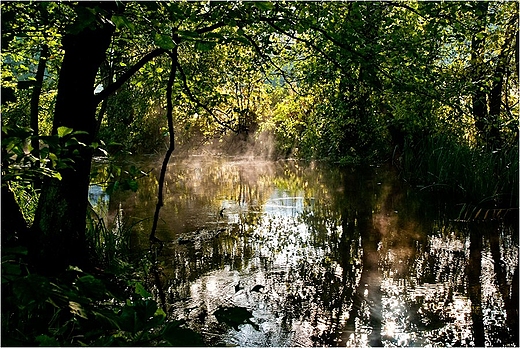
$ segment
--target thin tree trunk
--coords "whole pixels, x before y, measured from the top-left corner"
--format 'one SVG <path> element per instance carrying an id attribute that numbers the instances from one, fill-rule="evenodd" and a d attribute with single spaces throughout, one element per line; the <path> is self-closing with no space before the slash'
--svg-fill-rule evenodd
<path id="1" fill-rule="evenodd" d="M 39 109 L 39 103 L 42 87 L 48 54 L 48 47 L 45 43 L 41 50 L 36 74 L 35 78 L 36 80 L 31 94 L 30 125 L 34 132 L 34 137 L 32 141 L 32 146 L 35 150 L 35 154 L 38 158 L 39 154 L 39 141 L 37 137 L 39 134 L 39 123 L 38 119 Z"/>
<path id="2" fill-rule="evenodd" d="M 173 90 L 173 86 L 176 75 L 178 63 L 177 48 L 176 46 L 171 54 L 172 63 L 169 80 L 167 86 L 167 114 L 168 128 L 170 137 L 169 142 L 169 146 L 167 150 L 162 164 L 158 186 L 158 198 L 154 215 L 152 229 L 149 238 L 152 243 L 158 241 L 156 234 L 157 225 L 158 223 L 160 210 L 164 203 L 163 198 L 163 189 L 166 171 L 171 155 L 175 148 L 175 140 L 173 122 L 173 103 L 172 98 Z"/>
<path id="3" fill-rule="evenodd" d="M 472 39 L 471 46 L 471 63 L 473 67 L 473 71 L 472 82 L 475 89 L 472 99 L 472 111 L 475 122 L 475 125 L 478 137 L 482 144 L 487 144 L 488 113 L 487 106 L 487 96 L 484 75 L 483 51 L 482 51 L 485 39 L 478 36 L 478 34 L 484 32 L 485 28 L 486 18 L 488 10 L 488 2 L 476 2 L 474 4 L 477 15 L 476 21 L 478 22 L 476 32 Z"/>

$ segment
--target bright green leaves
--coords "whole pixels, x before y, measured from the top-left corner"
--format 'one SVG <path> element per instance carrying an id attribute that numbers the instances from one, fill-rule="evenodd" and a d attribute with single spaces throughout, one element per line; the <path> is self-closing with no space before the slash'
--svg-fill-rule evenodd
<path id="1" fill-rule="evenodd" d="M 484 32 L 479 32 L 475 34 L 475 38 L 479 40 L 481 40 L 485 38 L 486 37 L 486 33 Z"/>
<path id="2" fill-rule="evenodd" d="M 66 127 L 62 126 L 63 127 L 58 127 L 57 132 L 59 138 L 62 138 L 69 134 L 70 134 L 74 131 L 72 130 L 74 129 Z"/>
<path id="3" fill-rule="evenodd" d="M 2 127 L 2 184 L 6 184 L 12 181 L 30 181 L 38 177 L 47 176 L 61 179 L 61 175 L 55 170 L 59 164 L 65 164 L 57 161 L 56 150 L 50 150 L 50 142 L 42 141 L 46 146 L 40 152 L 32 147 L 33 133 L 30 128 L 18 127 Z M 56 163 L 51 159 L 56 159 Z M 51 140 L 56 141 L 56 139 Z"/>
<path id="4" fill-rule="evenodd" d="M 135 31 L 136 27 L 126 16 L 122 15 L 113 15 L 111 19 L 114 24 L 115 24 L 117 29 L 125 29 L 125 28 L 131 31 L 131 32 Z"/>
<path id="5" fill-rule="evenodd" d="M 166 50 L 170 50 L 174 48 L 175 47 L 175 43 L 173 41 L 172 37 L 168 35 L 159 33 L 155 33 L 154 36 L 154 43 L 161 48 Z"/>
<path id="6" fill-rule="evenodd" d="M 144 299 L 148 299 L 152 297 L 152 294 L 148 292 L 140 282 L 137 282 L 135 285 L 135 293 L 139 295 Z"/>
<path id="7" fill-rule="evenodd" d="M 258 1 L 254 1 L 253 3 L 259 10 L 264 11 L 271 10 L 274 8 L 274 4 L 272 2 Z"/>
<path id="8" fill-rule="evenodd" d="M 71 128 L 63 126 L 57 128 L 57 134 L 50 136 L 34 136 L 32 129 L 25 127 L 12 127 L 6 126 L 2 128 L 2 169 L 3 185 L 13 180 L 18 180 L 27 182 L 45 176 L 55 178 L 61 180 L 61 175 L 59 170 L 72 167 L 71 166 L 87 145 L 80 140 L 82 136 L 89 135 L 84 131 L 75 131 Z M 38 150 L 33 147 L 33 139 L 38 141 Z"/>

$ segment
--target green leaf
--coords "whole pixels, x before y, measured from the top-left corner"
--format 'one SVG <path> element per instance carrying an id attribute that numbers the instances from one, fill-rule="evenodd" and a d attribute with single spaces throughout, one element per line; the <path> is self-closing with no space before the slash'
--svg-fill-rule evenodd
<path id="1" fill-rule="evenodd" d="M 149 293 L 140 282 L 137 282 L 135 285 L 135 293 L 139 295 L 143 298 L 145 299 L 153 297 L 151 296 L 153 295 Z"/>
<path id="2" fill-rule="evenodd" d="M 119 29 L 126 28 L 130 30 L 130 31 L 134 31 L 135 30 L 135 26 L 126 16 L 120 15 L 113 15 L 112 17 L 112 21 L 116 26 Z"/>
<path id="3" fill-rule="evenodd" d="M 60 346 L 59 342 L 54 338 L 47 335 L 40 335 L 36 337 L 36 340 L 39 344 L 39 346 L 51 346 L 57 347 L 55 346 Z"/>
<path id="4" fill-rule="evenodd" d="M 57 131 L 59 139 L 67 135 L 72 133 L 74 129 L 63 126 L 62 127 L 58 127 Z"/>
<path id="5" fill-rule="evenodd" d="M 155 33 L 154 36 L 154 41 L 156 45 L 163 49 L 170 50 L 174 48 L 175 44 L 171 36 L 159 33 Z"/>
<path id="6" fill-rule="evenodd" d="M 204 41 L 197 41 L 195 45 L 195 48 L 200 51 L 209 51 L 213 49 L 216 45 L 216 42 Z"/>
<path id="7" fill-rule="evenodd" d="M 102 281 L 98 279 L 91 275 L 88 275 L 80 277 L 75 284 L 79 291 L 86 296 L 90 298 L 103 298 L 107 292 L 105 286 Z"/>
<path id="8" fill-rule="evenodd" d="M 484 32 L 480 32 L 475 35 L 477 39 L 481 40 L 485 37 L 485 33 Z"/>
<path id="9" fill-rule="evenodd" d="M 17 246 L 17 247 L 6 248 L 2 248 L 2 251 L 3 255 L 10 254 L 27 255 L 28 252 L 26 247 L 21 246 Z"/>
<path id="10" fill-rule="evenodd" d="M 75 138 L 74 137 L 70 138 L 70 139 L 66 141 L 65 146 L 66 147 L 74 146 L 79 144 L 78 140 Z"/>
<path id="11" fill-rule="evenodd" d="M 264 11 L 271 10 L 274 8 L 274 4 L 270 2 L 258 1 L 254 1 L 256 2 L 253 2 L 256 7 L 260 10 Z"/>
<path id="12" fill-rule="evenodd" d="M 166 314 L 163 309 L 159 307 L 154 314 L 154 317 L 165 318 L 166 318 Z"/>

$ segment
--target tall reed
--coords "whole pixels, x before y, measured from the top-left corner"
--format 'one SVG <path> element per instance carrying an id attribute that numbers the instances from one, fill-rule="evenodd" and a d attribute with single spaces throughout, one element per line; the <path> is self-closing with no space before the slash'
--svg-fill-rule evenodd
<path id="1" fill-rule="evenodd" d="M 494 209 L 496 214 L 499 210 L 518 208 L 519 162 L 518 146 L 512 146 L 493 151 L 488 149 L 475 147 L 462 143 L 447 135 L 427 136 L 413 146 L 405 146 L 402 157 L 402 174 L 406 180 L 424 190 L 432 191 L 446 195 L 460 203 L 467 217 L 470 210 L 473 216 L 483 209 L 489 211 Z"/>
<path id="2" fill-rule="evenodd" d="M 118 269 L 124 266 L 130 260 L 131 248 L 130 242 L 131 236 L 131 226 L 127 226 L 123 220 L 119 211 L 114 218 L 115 220 L 107 226 L 106 219 L 107 213 L 103 208 L 95 209 L 91 204 L 87 218 L 87 225 L 86 234 L 93 263 L 104 268 L 113 269 Z"/>

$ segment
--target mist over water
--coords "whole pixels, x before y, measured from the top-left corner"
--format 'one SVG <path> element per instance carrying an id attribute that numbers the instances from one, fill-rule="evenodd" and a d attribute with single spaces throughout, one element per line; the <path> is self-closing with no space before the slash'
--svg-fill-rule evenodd
<path id="1" fill-rule="evenodd" d="M 512 297 L 518 284 L 518 232 L 515 227 L 496 222 L 455 223 L 449 213 L 438 215 L 438 202 L 426 201 L 407 189 L 387 167 L 341 169 L 310 162 L 265 160 L 254 157 L 214 157 L 173 157 L 166 176 L 165 198 L 156 235 L 166 243 L 160 257 L 162 268 L 162 284 L 167 295 L 168 313 L 174 318 L 186 320 L 189 326 L 202 333 L 208 345 L 271 346 L 372 346 L 483 345 L 514 346 L 518 335 L 518 305 Z M 150 175 L 141 179 L 137 193 L 123 192 L 110 197 L 110 217 L 121 211 L 124 220 L 134 226 L 134 249 L 146 251 L 156 202 L 159 160 L 151 159 L 140 163 L 140 167 L 155 168 Z"/>

